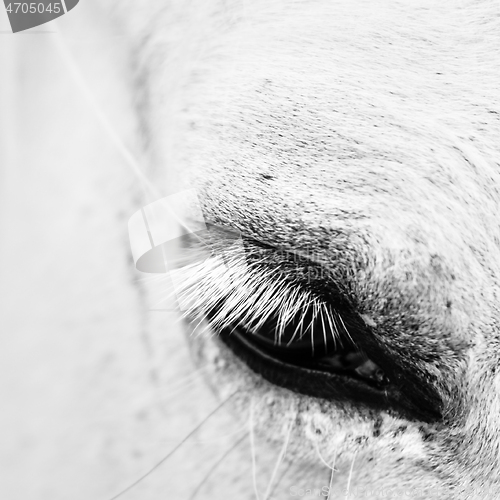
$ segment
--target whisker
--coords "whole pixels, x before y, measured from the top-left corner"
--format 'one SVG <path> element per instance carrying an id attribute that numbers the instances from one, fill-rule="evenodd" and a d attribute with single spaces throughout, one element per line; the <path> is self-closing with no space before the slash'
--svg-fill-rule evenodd
<path id="1" fill-rule="evenodd" d="M 164 463 L 192 436 L 217 412 L 233 397 L 240 391 L 238 390 L 234 392 L 223 401 L 213 410 L 197 425 L 164 457 L 158 462 L 148 471 L 116 495 L 110 498 L 110 500 L 115 500 L 120 497 L 133 488 L 152 473 Z"/>
<path id="2" fill-rule="evenodd" d="M 202 479 L 195 488 L 195 489 L 190 496 L 188 500 L 194 500 L 197 495 L 203 486 L 210 477 L 221 463 L 225 460 L 230 453 L 234 450 L 243 442 L 246 437 L 246 432 L 222 454 L 216 461 Z"/>
<path id="3" fill-rule="evenodd" d="M 125 163 L 140 181 L 144 194 L 145 199 L 155 200 L 164 196 L 146 175 L 132 152 L 109 119 L 83 75 L 82 71 L 71 52 L 64 41 L 60 32 L 55 25 L 55 35 L 52 39 L 66 68 L 86 101 L 89 107 L 112 143 L 123 159 Z M 175 212 L 171 212 L 173 216 L 182 228 L 189 230 L 185 223 Z M 193 233 L 195 237 L 199 240 L 199 235 Z"/>
<path id="4" fill-rule="evenodd" d="M 269 495 L 268 500 L 271 500 L 276 490 L 279 486 L 281 483 L 283 479 L 290 470 L 294 463 L 295 462 L 289 462 L 287 466 L 283 471 L 278 480 L 272 489 Z"/>
<path id="5" fill-rule="evenodd" d="M 191 441 L 192 443 L 199 444 L 204 444 L 208 443 L 219 442 L 223 438 L 231 437 L 237 435 L 245 430 L 248 430 L 247 426 L 248 425 L 244 424 L 243 425 L 237 428 L 237 430 L 222 434 L 218 433 L 214 437 L 201 440 Z"/>
<path id="6" fill-rule="evenodd" d="M 131 152 L 117 132 L 115 128 L 111 123 L 99 104 L 94 94 L 85 80 L 80 69 L 73 56 L 62 39 L 62 36 L 56 28 L 56 35 L 53 39 L 60 56 L 77 86 L 81 91 L 89 106 L 112 142 L 120 153 L 125 162 L 131 169 L 137 177 L 142 183 L 143 188 L 148 190 L 152 196 L 158 198 L 160 194 L 154 185 L 146 176 Z"/>
<path id="7" fill-rule="evenodd" d="M 336 454 L 335 454 L 333 462 L 333 464 L 331 465 L 324 459 L 319 449 L 318 443 L 316 441 L 315 443 L 315 448 L 318 456 L 324 465 L 335 472 L 337 471 L 335 468 Z"/>
<path id="8" fill-rule="evenodd" d="M 354 454 L 350 469 L 347 485 L 346 489 L 345 500 L 347 500 L 349 496 L 349 491 L 350 485 L 352 478 L 353 468 L 355 460 L 357 453 L 358 450 L 356 450 Z"/>
<path id="9" fill-rule="evenodd" d="M 240 433 L 244 430 L 248 430 L 247 424 L 243 425 L 234 431 L 222 434 L 218 433 L 211 438 L 201 439 L 196 440 L 191 438 L 190 444 L 197 444 L 204 445 L 202 444 L 212 443 L 216 442 L 216 443 L 220 444 L 221 439 L 226 438 L 232 437 Z M 161 441 L 169 443 L 173 442 L 177 443 L 179 439 L 164 439 Z"/>
<path id="10" fill-rule="evenodd" d="M 337 472 L 337 469 L 335 469 L 335 465 L 337 456 L 337 450 L 335 453 L 332 464 L 331 466 L 323 457 L 319 449 L 318 443 L 316 441 L 315 445 L 316 451 L 318 456 L 325 466 L 331 470 L 329 483 L 328 496 L 327 500 L 330 500 L 332 492 L 333 478 L 335 472 Z"/>
<path id="11" fill-rule="evenodd" d="M 252 460 L 252 473 L 254 490 L 257 500 L 260 500 L 260 498 L 257 486 L 256 467 L 256 454 L 255 450 L 254 429 L 254 400 L 252 397 L 250 406 L 249 425 L 249 432 L 250 444 Z"/>
<path id="12" fill-rule="evenodd" d="M 186 376 L 186 380 L 179 384 L 174 388 L 165 393 L 161 393 L 160 401 L 167 400 L 177 395 L 200 381 L 202 373 L 196 371 L 195 376 L 187 377 Z"/>
<path id="13" fill-rule="evenodd" d="M 170 394 L 170 390 L 176 392 L 179 388 L 183 388 L 185 385 L 197 380 L 208 368 L 208 366 L 201 366 L 196 368 L 193 372 L 179 380 L 176 380 L 176 382 L 165 387 L 169 390 L 166 395 Z"/>
<path id="14" fill-rule="evenodd" d="M 270 496 L 271 490 L 277 473 L 286 453 L 290 438 L 293 425 L 295 421 L 296 414 L 295 413 L 289 424 L 285 440 L 283 446 L 281 450 L 276 464 L 273 470 L 268 486 L 264 495 L 264 499 L 262 500 L 267 500 Z"/>
<path id="15" fill-rule="evenodd" d="M 328 495 L 327 500 L 331 500 L 332 491 L 333 481 L 333 477 L 335 472 L 334 465 L 331 468 L 330 478 L 329 483 Z"/>

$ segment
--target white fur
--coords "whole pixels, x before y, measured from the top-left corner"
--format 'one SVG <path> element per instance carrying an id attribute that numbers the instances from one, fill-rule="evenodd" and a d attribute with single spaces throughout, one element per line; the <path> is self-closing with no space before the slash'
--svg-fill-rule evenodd
<path id="1" fill-rule="evenodd" d="M 352 498 L 375 498 L 401 488 L 403 498 L 498 498 L 500 459 L 498 382 L 500 242 L 500 199 L 499 6 L 491 0 L 354 2 L 341 0 L 229 2 L 215 1 L 111 2 L 100 5 L 85 2 L 59 21 L 89 84 L 98 93 L 98 100 L 161 194 L 195 186 L 202 195 L 205 217 L 212 222 L 234 227 L 250 237 L 317 257 L 328 263 L 341 291 L 351 297 L 381 343 L 403 363 L 432 377 L 443 403 L 444 424 L 426 425 L 343 403 L 316 400 L 267 384 L 215 339 L 204 322 L 190 341 L 192 354 L 219 400 L 235 394 L 230 404 L 203 427 L 199 437 L 216 441 L 210 447 L 191 439 L 175 458 L 128 493 L 129 498 L 189 498 L 191 486 L 240 435 L 239 422 L 248 430 L 249 408 L 253 407 L 257 488 L 265 492 L 284 441 L 288 442 L 282 470 L 289 468 L 275 492 L 276 498 L 289 498 L 293 487 L 315 490 L 329 484 L 331 468 L 335 464 L 331 498 L 342 498 L 348 486 Z M 17 85 L 15 119 L 21 126 L 14 142 L 20 156 L 7 167 L 10 211 L 0 236 L 9 243 L 1 261 L 6 333 L 2 374 L 5 412 L 2 476 L 11 478 L 4 488 L 7 498 L 107 498 L 124 488 L 151 467 L 216 404 L 200 385 L 164 402 L 171 381 L 189 372 L 186 352 L 169 316 L 157 316 L 148 286 L 137 287 L 127 249 L 126 218 L 146 200 L 118 152 L 46 42 L 18 37 L 20 74 L 28 76 Z M 199 498 L 253 498 L 250 452 L 242 444 L 200 490 Z M 220 321 L 243 312 L 267 314 L 286 305 L 291 289 L 256 309 L 248 288 L 276 290 L 267 276 L 237 268 L 236 305 L 221 312 Z M 206 287 L 192 297 L 204 311 L 210 304 L 209 290 L 222 291 L 221 281 L 205 268 L 196 273 Z"/>

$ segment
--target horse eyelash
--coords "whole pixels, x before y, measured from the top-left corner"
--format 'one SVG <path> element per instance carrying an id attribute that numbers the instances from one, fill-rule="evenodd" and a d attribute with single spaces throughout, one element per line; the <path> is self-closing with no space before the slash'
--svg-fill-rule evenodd
<path id="1" fill-rule="evenodd" d="M 276 320 L 276 342 L 279 343 L 285 329 L 292 321 L 300 327 L 299 337 L 305 335 L 313 326 L 317 319 L 323 327 L 324 339 L 326 345 L 326 330 L 330 331 L 335 343 L 340 340 L 340 331 L 346 328 L 339 313 L 323 300 L 311 292 L 285 279 L 271 269 L 265 269 L 256 262 L 249 265 L 241 253 L 227 250 L 222 257 L 210 258 L 200 263 L 191 264 L 176 270 L 171 275 L 174 279 L 174 288 L 183 318 L 204 317 L 210 316 L 210 323 L 216 331 L 239 326 L 251 332 L 256 332 L 273 316 Z M 305 313 L 312 310 L 312 316 Z"/>

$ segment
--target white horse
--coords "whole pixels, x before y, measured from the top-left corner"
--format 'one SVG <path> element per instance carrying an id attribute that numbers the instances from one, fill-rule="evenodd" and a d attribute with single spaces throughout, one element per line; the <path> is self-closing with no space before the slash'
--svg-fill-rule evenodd
<path id="1" fill-rule="evenodd" d="M 0 40 L 1 292 L 1 497 L 12 499 L 212 499 L 364 498 L 495 499 L 500 493 L 499 383 L 500 173 L 500 6 L 491 0 L 359 2 L 340 0 L 101 2 L 87 0 L 54 22 Z M 157 199 L 194 188 L 210 230 L 202 237 L 211 250 L 221 251 L 225 260 L 197 262 L 181 269 L 180 291 L 190 304 L 178 312 L 170 274 L 148 276 L 134 269 L 126 224 L 136 211 Z M 227 251 L 227 229 L 242 236 L 244 247 Z"/>

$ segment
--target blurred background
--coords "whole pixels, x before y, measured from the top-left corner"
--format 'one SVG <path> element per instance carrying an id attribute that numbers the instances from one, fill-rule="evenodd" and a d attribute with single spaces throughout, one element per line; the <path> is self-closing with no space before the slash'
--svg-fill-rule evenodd
<path id="1" fill-rule="evenodd" d="M 149 278 L 135 270 L 130 253 L 127 230 L 128 218 L 144 204 L 143 189 L 132 164 L 147 165 L 141 147 L 130 88 L 131 81 L 126 39 L 93 2 L 83 1 L 64 17 L 28 31 L 12 34 L 3 4 L 0 13 L 0 498 L 9 500 L 110 499 L 152 467 L 217 404 L 201 382 L 204 373 L 193 369 L 175 309 L 165 298 L 163 278 Z M 220 418 L 217 430 L 208 424 L 174 458 L 122 498 L 187 498 L 199 479 L 240 431 L 231 420 Z"/>

